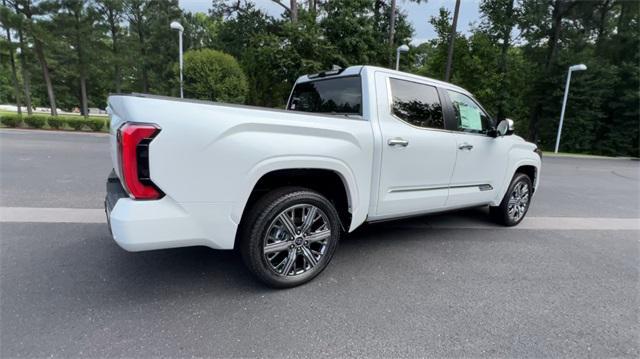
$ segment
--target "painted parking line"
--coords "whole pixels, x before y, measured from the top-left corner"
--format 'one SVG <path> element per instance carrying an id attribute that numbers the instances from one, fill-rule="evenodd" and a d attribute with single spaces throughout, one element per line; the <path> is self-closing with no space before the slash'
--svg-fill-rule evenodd
<path id="1" fill-rule="evenodd" d="M 89 209 L 67 208 L 42 208 L 20 207 L 0 207 L 0 222 L 18 222 L 41 223 L 106 223 L 106 217 L 104 209 Z"/>
<path id="2" fill-rule="evenodd" d="M 432 220 L 428 219 L 423 223 L 408 224 L 411 226 L 421 226 L 426 228 L 443 229 L 465 228 L 470 229 L 495 229 L 516 230 L 520 229 L 541 230 L 640 230 L 640 218 L 603 218 L 581 217 L 527 217 L 518 225 L 514 227 L 505 227 L 497 225 L 488 220 L 475 219 L 459 216 L 440 216 Z"/>
<path id="3" fill-rule="evenodd" d="M 504 227 L 496 225 L 487 220 L 465 217 L 457 215 L 444 215 L 435 217 L 424 217 L 411 221 L 389 222 L 390 226 L 406 228 L 461 229 L 497 229 L 516 230 L 520 229 L 539 230 L 640 230 L 640 218 L 600 218 L 578 217 L 526 217 L 517 227 Z M 104 209 L 53 208 L 7 207 L 0 207 L 0 223 L 14 222 L 31 223 L 106 223 Z"/>

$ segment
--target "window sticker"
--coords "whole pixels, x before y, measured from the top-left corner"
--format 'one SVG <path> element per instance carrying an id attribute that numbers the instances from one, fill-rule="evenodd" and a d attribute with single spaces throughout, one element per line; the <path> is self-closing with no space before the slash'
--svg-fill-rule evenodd
<path id="1" fill-rule="evenodd" d="M 482 124 L 481 117 L 479 111 L 475 108 L 467 105 L 463 103 L 458 102 L 457 104 L 459 109 L 460 117 L 460 128 L 465 129 L 478 130 L 482 130 Z"/>

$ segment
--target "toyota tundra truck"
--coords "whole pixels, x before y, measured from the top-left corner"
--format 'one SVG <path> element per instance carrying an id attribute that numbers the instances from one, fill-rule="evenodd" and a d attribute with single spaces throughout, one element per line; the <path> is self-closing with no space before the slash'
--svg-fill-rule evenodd
<path id="1" fill-rule="evenodd" d="M 114 170 L 107 180 L 106 213 L 113 239 L 128 252 L 202 245 L 219 250 L 237 249 L 250 272 L 267 285 L 280 288 L 301 285 L 318 275 L 330 262 L 341 236 L 366 223 L 479 206 L 489 206 L 490 217 L 502 225 L 515 226 L 524 219 L 540 179 L 541 154 L 536 146 L 513 134 L 513 122 L 507 119 L 497 122 L 468 91 L 452 84 L 389 69 L 367 66 L 356 66 L 299 77 L 293 88 L 285 110 L 136 94 L 109 96 L 111 154 Z"/>

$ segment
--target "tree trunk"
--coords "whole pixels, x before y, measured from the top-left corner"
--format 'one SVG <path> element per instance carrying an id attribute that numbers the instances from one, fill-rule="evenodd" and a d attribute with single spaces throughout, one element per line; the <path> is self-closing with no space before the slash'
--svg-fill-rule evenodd
<path id="1" fill-rule="evenodd" d="M 389 16 L 389 67 L 393 69 L 393 57 L 394 51 L 395 33 L 396 11 L 397 4 L 396 0 L 391 0 Z"/>
<path id="2" fill-rule="evenodd" d="M 558 44 L 558 41 L 561 29 L 561 24 L 563 16 L 561 9 L 561 4 L 562 4 L 560 0 L 556 0 L 554 3 L 554 7 L 552 13 L 552 25 L 548 45 L 548 51 L 545 66 L 545 70 L 548 70 L 556 56 Z"/>
<path id="3" fill-rule="evenodd" d="M 298 7 L 297 0 L 290 0 L 290 12 L 291 22 L 293 23 L 297 22 L 298 18 Z"/>
<path id="4" fill-rule="evenodd" d="M 444 81 L 450 81 L 451 75 L 453 56 L 455 39 L 456 37 L 458 16 L 459 14 L 460 0 L 456 0 L 451 31 L 449 39 L 447 60 L 446 64 L 445 75 Z"/>
<path id="5" fill-rule="evenodd" d="M 138 37 L 141 55 L 142 77 L 143 92 L 148 94 L 149 90 L 148 77 L 146 62 L 146 51 L 144 41 L 144 35 L 139 23 L 138 26 Z"/>
<path id="6" fill-rule="evenodd" d="M 139 62 L 141 67 L 142 77 L 142 92 L 147 93 L 149 92 L 149 83 L 147 65 L 147 54 L 145 46 L 144 25 L 143 26 L 144 17 L 142 5 L 143 7 L 144 3 L 142 2 L 137 2 L 130 8 L 129 23 L 135 25 L 135 31 L 137 35 L 140 54 Z"/>
<path id="7" fill-rule="evenodd" d="M 602 45 L 602 41 L 605 40 L 606 34 L 606 21 L 608 13 L 611 5 L 610 0 L 605 0 L 601 7 L 601 11 L 599 21 L 598 28 L 598 32 L 596 42 L 596 49 L 600 49 Z"/>
<path id="8" fill-rule="evenodd" d="M 19 58 L 21 65 L 21 70 L 23 79 L 23 83 L 25 98 L 25 104 L 27 108 L 27 113 L 29 116 L 32 115 L 32 106 L 30 86 L 30 73 L 26 66 L 28 66 L 25 60 L 25 50 L 24 39 L 22 30 L 21 25 L 18 29 L 19 44 L 20 48 L 20 53 Z"/>
<path id="9" fill-rule="evenodd" d="M 80 15 L 78 12 L 74 12 L 75 23 L 76 37 L 77 60 L 78 62 L 78 70 L 80 86 L 81 104 L 81 114 L 84 116 L 88 116 L 88 99 L 86 85 L 86 73 L 85 60 L 83 50 L 82 40 L 80 36 Z"/>
<path id="10" fill-rule="evenodd" d="M 112 52 L 114 60 L 114 86 L 116 94 L 121 92 L 121 71 L 119 63 L 118 52 L 117 39 L 118 29 L 116 21 L 115 16 L 111 10 L 108 16 L 108 18 L 112 40 Z"/>
<path id="11" fill-rule="evenodd" d="M 87 116 L 89 115 L 88 110 L 88 100 L 86 82 L 86 76 L 83 74 L 81 74 L 80 77 L 81 99 L 82 107 L 81 111 L 83 116 Z"/>
<path id="12" fill-rule="evenodd" d="M 508 69 L 508 52 L 510 45 L 511 35 L 511 31 L 513 27 L 513 16 L 514 0 L 510 0 L 505 11 L 505 18 L 508 22 L 502 26 L 504 26 L 502 36 L 503 42 L 501 48 L 501 54 L 499 67 L 500 71 L 501 81 L 497 115 L 498 121 L 505 119 L 505 105 L 508 87 L 506 81 Z"/>
<path id="13" fill-rule="evenodd" d="M 6 31 L 7 39 L 8 43 L 9 51 L 10 64 L 12 73 L 12 80 L 14 84 L 14 88 L 15 96 L 17 107 L 17 111 L 20 116 L 22 113 L 20 95 L 20 87 L 18 81 L 13 47 L 11 39 L 10 29 L 7 26 Z M 4 0 L 3 0 L 3 6 L 7 6 Z"/>
<path id="14" fill-rule="evenodd" d="M 54 90 L 53 88 L 48 66 L 40 40 L 35 39 L 34 44 L 36 55 L 41 66 L 43 74 L 43 76 L 46 86 L 49 99 L 49 103 L 51 108 L 51 116 L 57 116 L 57 108 Z"/>
<path id="15" fill-rule="evenodd" d="M 30 2 L 27 2 L 22 11 L 27 19 L 28 28 L 34 39 L 34 48 L 37 59 L 41 67 L 48 94 L 51 111 L 51 116 L 57 116 L 57 108 L 54 91 L 46 59 L 44 54 L 43 45 L 40 39 L 37 37 L 33 28 L 33 15 Z"/>

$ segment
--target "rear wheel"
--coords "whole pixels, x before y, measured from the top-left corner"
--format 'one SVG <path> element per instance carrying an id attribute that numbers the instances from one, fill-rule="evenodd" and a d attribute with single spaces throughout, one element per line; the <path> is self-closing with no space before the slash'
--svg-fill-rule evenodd
<path id="1" fill-rule="evenodd" d="M 533 189 L 531 180 L 526 174 L 520 173 L 516 173 L 500 205 L 496 207 L 490 207 L 490 213 L 492 218 L 498 223 L 507 226 L 515 226 L 523 220 L 529 208 Z"/>
<path id="2" fill-rule="evenodd" d="M 252 207 L 244 224 L 240 245 L 240 251 L 243 259 L 249 270 L 259 279 L 268 285 L 280 288 L 293 287 L 307 282 L 322 272 L 332 258 L 340 238 L 340 224 L 338 214 L 330 201 L 317 192 L 300 187 L 289 187 L 272 191 L 263 197 Z"/>

